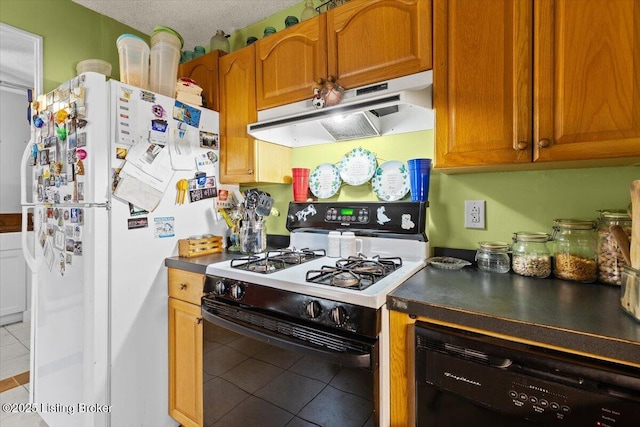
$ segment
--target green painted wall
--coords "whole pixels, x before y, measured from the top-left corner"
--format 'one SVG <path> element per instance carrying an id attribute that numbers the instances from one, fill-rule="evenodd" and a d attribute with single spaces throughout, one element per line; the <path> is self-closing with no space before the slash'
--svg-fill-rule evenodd
<path id="1" fill-rule="evenodd" d="M 514 231 L 541 231 L 550 232 L 554 219 L 564 217 L 597 219 L 597 209 L 625 209 L 629 203 L 629 185 L 632 180 L 640 178 L 640 168 L 636 166 L 576 169 L 565 169 L 538 171 L 501 172 L 447 175 L 432 170 L 428 210 L 429 224 L 428 233 L 432 246 L 439 246 L 475 249 L 478 241 L 489 240 L 510 241 Z M 292 166 L 314 168 L 325 162 L 337 164 L 343 156 L 353 148 L 360 146 L 375 153 L 379 164 L 389 160 L 405 160 L 417 157 L 433 158 L 433 131 L 426 131 L 394 136 L 293 149 Z M 268 217 L 267 226 L 270 234 L 287 234 L 284 214 L 292 197 L 292 185 L 269 185 L 260 187 L 278 200 L 276 206 L 283 214 L 279 217 Z M 464 200 L 486 200 L 486 230 L 473 230 L 464 228 Z M 377 200 L 369 183 L 354 188 L 344 184 L 338 194 L 329 200 Z"/>
<path id="2" fill-rule="evenodd" d="M 112 64 L 112 77 L 119 79 L 119 64 L 116 40 L 123 33 L 137 34 L 148 42 L 150 37 L 119 22 L 92 11 L 69 0 L 0 0 L 0 20 L 5 23 L 43 37 L 43 88 L 45 92 L 55 89 L 59 84 L 75 76 L 77 63 L 86 59 L 102 59 Z"/>

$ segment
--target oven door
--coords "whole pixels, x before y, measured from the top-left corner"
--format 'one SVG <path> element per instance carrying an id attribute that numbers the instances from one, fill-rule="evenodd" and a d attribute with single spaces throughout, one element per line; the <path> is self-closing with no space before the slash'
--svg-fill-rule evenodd
<path id="1" fill-rule="evenodd" d="M 269 419 L 269 425 L 284 426 L 290 423 L 345 426 L 377 425 L 378 353 L 377 340 L 359 340 L 342 336 L 249 308 L 230 305 L 205 296 L 202 300 L 202 314 L 204 319 L 203 374 L 204 425 L 263 425 Z"/>

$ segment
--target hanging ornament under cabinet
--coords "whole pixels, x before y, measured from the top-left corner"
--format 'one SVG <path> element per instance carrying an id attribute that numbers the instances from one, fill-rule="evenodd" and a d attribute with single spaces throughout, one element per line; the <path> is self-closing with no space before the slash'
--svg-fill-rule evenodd
<path id="1" fill-rule="evenodd" d="M 312 105 L 318 109 L 337 105 L 342 101 L 342 97 L 344 92 L 344 88 L 338 84 L 334 77 L 329 76 L 327 80 L 319 79 L 317 83 L 319 86 L 313 87 L 313 92 Z"/>

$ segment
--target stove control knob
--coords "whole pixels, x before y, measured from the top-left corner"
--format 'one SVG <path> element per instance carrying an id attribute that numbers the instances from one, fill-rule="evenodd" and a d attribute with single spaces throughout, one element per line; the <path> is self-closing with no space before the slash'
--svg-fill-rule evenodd
<path id="1" fill-rule="evenodd" d="M 222 296 L 226 293 L 227 287 L 225 283 L 221 280 L 215 282 L 213 291 L 214 295 Z"/>
<path id="2" fill-rule="evenodd" d="M 318 318 L 320 315 L 322 311 L 320 303 L 317 301 L 310 301 L 310 302 L 306 304 L 306 313 L 309 318 L 314 319 Z"/>
<path id="3" fill-rule="evenodd" d="M 245 293 L 243 287 L 239 284 L 232 284 L 229 290 L 230 291 L 230 295 L 233 299 L 238 300 L 242 299 Z"/>
<path id="4" fill-rule="evenodd" d="M 336 306 L 331 310 L 330 315 L 331 320 L 338 326 L 342 326 L 346 321 L 348 317 L 346 310 L 342 307 L 340 306 Z"/>

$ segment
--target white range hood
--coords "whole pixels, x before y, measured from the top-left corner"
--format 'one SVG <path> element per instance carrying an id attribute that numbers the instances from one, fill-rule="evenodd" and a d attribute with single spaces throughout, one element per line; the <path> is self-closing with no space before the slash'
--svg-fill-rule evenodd
<path id="1" fill-rule="evenodd" d="M 342 102 L 335 106 L 318 109 L 311 104 L 311 94 L 308 100 L 269 109 L 258 112 L 258 122 L 247 125 L 248 133 L 257 139 L 291 147 L 297 147 L 425 130 L 434 128 L 434 113 L 432 107 L 432 91 L 433 75 L 431 70 L 345 91 Z"/>

